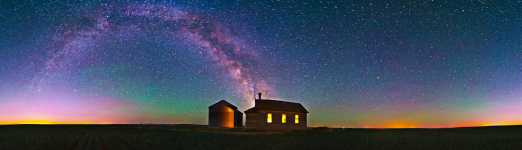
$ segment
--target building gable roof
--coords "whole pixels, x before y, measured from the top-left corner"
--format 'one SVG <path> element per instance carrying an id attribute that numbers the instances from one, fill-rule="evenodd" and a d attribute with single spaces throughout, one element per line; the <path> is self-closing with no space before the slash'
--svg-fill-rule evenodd
<path id="1" fill-rule="evenodd" d="M 255 102 L 255 106 L 245 111 L 245 113 L 251 112 L 264 111 L 278 111 L 297 112 L 308 113 L 308 111 L 299 103 L 289 102 L 277 100 L 261 99 L 256 99 Z"/>
<path id="2" fill-rule="evenodd" d="M 222 100 L 218 101 L 218 102 L 214 104 L 209 106 L 209 108 L 212 108 L 218 106 L 224 105 L 229 107 L 235 110 L 237 110 L 237 107 L 228 102 L 224 100 Z"/>

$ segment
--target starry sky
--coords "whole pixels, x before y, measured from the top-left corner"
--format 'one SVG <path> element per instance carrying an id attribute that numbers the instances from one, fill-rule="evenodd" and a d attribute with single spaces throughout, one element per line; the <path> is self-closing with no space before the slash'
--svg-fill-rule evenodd
<path id="1" fill-rule="evenodd" d="M 310 126 L 391 128 L 398 127 L 444 127 L 522 124 L 522 14 L 522 1 L 466 0 L 421 0 L 401 1 L 385 0 L 369 1 L 275 0 L 259 1 L 253 0 L 221 1 L 203 0 L 181 1 L 124 1 L 114 2 L 101 0 L 69 2 L 57 1 L 28 1 L 2 0 L 0 6 L 0 124 L 27 123 L 182 123 L 207 124 L 207 107 L 220 99 L 225 99 L 245 110 L 253 106 L 254 93 L 263 92 L 265 97 L 302 103 L 310 111 L 309 122 Z"/>

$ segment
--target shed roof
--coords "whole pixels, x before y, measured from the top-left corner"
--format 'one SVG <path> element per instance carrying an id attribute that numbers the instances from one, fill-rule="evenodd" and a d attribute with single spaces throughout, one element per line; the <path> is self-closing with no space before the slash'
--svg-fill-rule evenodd
<path id="1" fill-rule="evenodd" d="M 277 100 L 261 99 L 256 99 L 255 102 L 255 106 L 245 111 L 245 113 L 263 111 L 278 111 L 297 112 L 308 113 L 308 111 L 299 103 L 290 102 Z"/>

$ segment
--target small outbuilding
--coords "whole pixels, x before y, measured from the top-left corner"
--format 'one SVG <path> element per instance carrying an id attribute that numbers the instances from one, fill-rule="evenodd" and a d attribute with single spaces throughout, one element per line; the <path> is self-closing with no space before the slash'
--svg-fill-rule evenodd
<path id="1" fill-rule="evenodd" d="M 244 126 L 243 125 L 243 113 L 239 111 L 237 107 L 224 100 L 222 100 L 210 106 L 209 107 L 208 123 L 210 127 L 235 128 Z"/>
<path id="2" fill-rule="evenodd" d="M 276 100 L 262 99 L 261 92 L 256 100 L 255 98 L 255 106 L 245 111 L 246 117 L 246 128 L 269 129 L 298 129 L 307 128 L 307 115 L 309 112 L 299 103 Z"/>

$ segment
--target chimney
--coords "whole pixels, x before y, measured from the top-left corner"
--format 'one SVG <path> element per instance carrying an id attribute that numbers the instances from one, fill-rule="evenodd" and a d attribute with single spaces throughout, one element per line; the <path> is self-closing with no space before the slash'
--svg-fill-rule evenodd
<path id="1" fill-rule="evenodd" d="M 258 100 L 261 100 L 262 96 L 262 93 L 258 93 Z"/>

